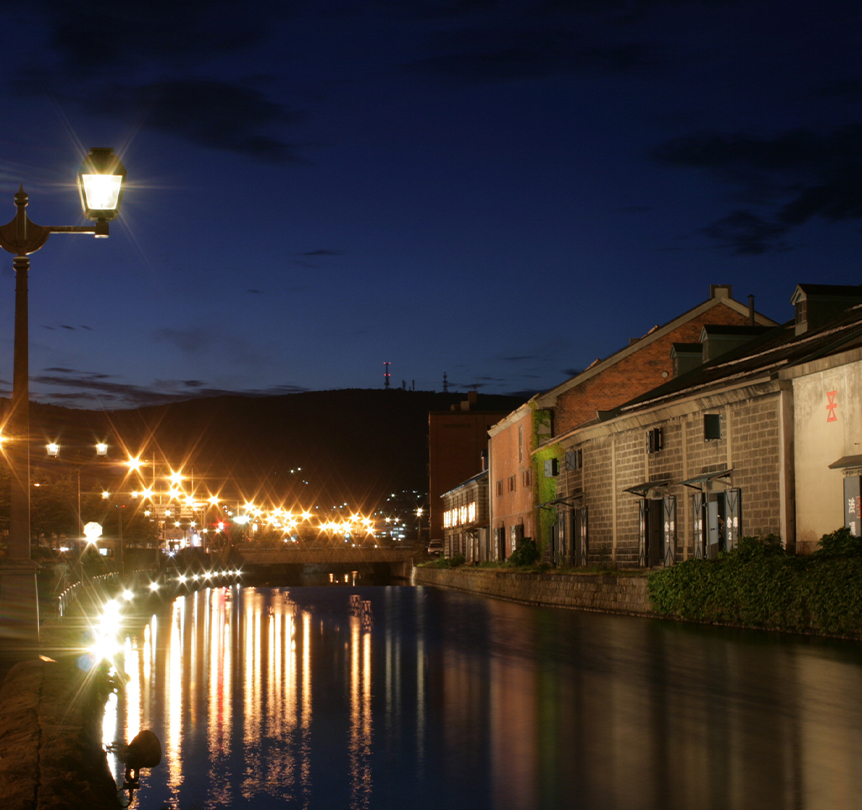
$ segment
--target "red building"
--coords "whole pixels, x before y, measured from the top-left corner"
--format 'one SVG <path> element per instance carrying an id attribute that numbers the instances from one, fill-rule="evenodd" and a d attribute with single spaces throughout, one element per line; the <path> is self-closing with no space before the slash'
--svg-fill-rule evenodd
<path id="1" fill-rule="evenodd" d="M 429 539 L 442 539 L 444 535 L 442 495 L 457 487 L 484 469 L 488 443 L 488 429 L 504 415 L 505 411 L 486 411 L 478 409 L 479 397 L 476 392 L 470 392 L 467 399 L 448 411 L 438 411 L 429 413 L 429 494 L 430 530 Z"/>

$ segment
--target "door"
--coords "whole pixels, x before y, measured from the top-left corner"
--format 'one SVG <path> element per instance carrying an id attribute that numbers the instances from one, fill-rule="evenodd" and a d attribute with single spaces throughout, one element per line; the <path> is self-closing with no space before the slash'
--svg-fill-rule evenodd
<path id="1" fill-rule="evenodd" d="M 740 489 L 736 488 L 731 488 L 726 491 L 726 511 L 727 515 L 726 526 L 726 545 L 728 550 L 733 550 L 738 544 L 739 537 L 742 536 L 742 494 Z"/>
<path id="2" fill-rule="evenodd" d="M 648 526 L 648 509 L 646 499 L 642 498 L 639 501 L 639 547 L 638 558 L 640 567 L 646 567 L 647 563 L 647 548 Z"/>
<path id="3" fill-rule="evenodd" d="M 703 493 L 697 492 L 692 495 L 693 533 L 694 555 L 695 560 L 704 558 L 704 498 Z"/>
<path id="4" fill-rule="evenodd" d="M 725 493 L 707 493 L 707 555 L 710 560 L 718 556 L 719 552 L 726 550 L 726 502 Z"/>
<path id="5" fill-rule="evenodd" d="M 650 568 L 662 564 L 664 559 L 663 534 L 663 499 L 654 499 L 647 501 L 648 555 Z"/>
<path id="6" fill-rule="evenodd" d="M 675 562 L 676 540 L 676 496 L 669 495 L 664 497 L 662 502 L 663 510 L 663 537 L 664 563 L 666 567 L 672 566 Z"/>
<path id="7" fill-rule="evenodd" d="M 588 563 L 587 534 L 587 506 L 582 507 L 575 507 L 572 512 L 571 518 L 572 552 L 572 565 L 586 567 Z"/>

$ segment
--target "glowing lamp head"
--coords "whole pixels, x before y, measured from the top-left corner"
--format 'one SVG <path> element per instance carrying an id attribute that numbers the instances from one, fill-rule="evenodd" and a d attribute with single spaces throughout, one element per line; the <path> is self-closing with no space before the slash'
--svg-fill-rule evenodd
<path id="1" fill-rule="evenodd" d="M 84 214 L 88 219 L 98 222 L 96 236 L 107 236 L 107 223 L 118 217 L 126 171 L 118 156 L 113 153 L 113 148 L 92 148 L 79 169 L 78 176 L 78 185 Z"/>
<path id="2" fill-rule="evenodd" d="M 59 455 L 59 446 L 56 442 L 51 442 L 46 445 L 47 452 L 50 457 L 55 458 Z"/>
<path id="3" fill-rule="evenodd" d="M 88 544 L 95 544 L 102 535 L 103 530 L 101 524 L 94 522 L 89 522 L 83 526 L 83 531 Z"/>

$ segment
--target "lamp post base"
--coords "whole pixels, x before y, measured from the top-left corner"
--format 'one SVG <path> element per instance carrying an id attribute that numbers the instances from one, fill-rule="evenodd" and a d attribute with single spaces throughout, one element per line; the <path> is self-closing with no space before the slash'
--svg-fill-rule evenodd
<path id="1" fill-rule="evenodd" d="M 11 558 L 0 563 L 0 645 L 39 643 L 39 606 L 36 573 L 39 567 L 37 563 L 25 558 Z"/>

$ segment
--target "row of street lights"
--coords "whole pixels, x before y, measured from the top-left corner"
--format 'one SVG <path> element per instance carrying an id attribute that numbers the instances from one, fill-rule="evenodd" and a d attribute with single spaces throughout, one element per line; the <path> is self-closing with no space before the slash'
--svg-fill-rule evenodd
<path id="1" fill-rule="evenodd" d="M 38 566 L 30 557 L 29 358 L 28 291 L 29 256 L 42 248 L 52 233 L 82 233 L 105 239 L 109 234 L 109 223 L 118 217 L 127 170 L 111 148 L 92 148 L 78 171 L 78 187 L 84 216 L 95 224 L 88 226 L 40 226 L 30 220 L 25 211 L 30 199 L 21 185 L 14 197 L 17 212 L 15 218 L 0 229 L 0 247 L 14 255 L 13 266 L 16 277 L 13 376 L 12 398 L 4 432 L 12 439 L 7 454 L 11 475 L 10 528 L 7 557 L 0 566 L 0 633 L 4 640 L 39 641 L 39 619 L 36 574 Z"/>

